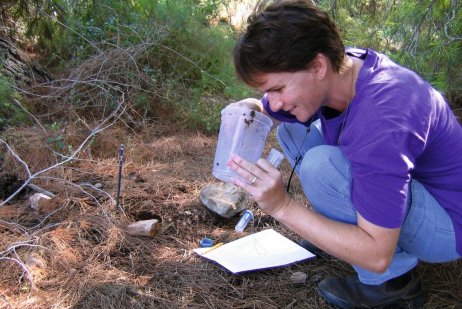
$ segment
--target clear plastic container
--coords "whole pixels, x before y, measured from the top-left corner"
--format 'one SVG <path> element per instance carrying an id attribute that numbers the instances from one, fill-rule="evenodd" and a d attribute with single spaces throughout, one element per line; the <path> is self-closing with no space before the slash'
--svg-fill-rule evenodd
<path id="1" fill-rule="evenodd" d="M 272 124 L 272 120 L 267 116 L 262 113 L 254 111 L 248 108 L 238 107 L 227 107 L 221 111 L 221 122 L 212 174 L 217 178 L 225 182 L 229 182 L 234 178 L 239 176 L 226 166 L 231 154 L 235 153 L 248 161 L 254 163 L 261 157 L 267 137 L 270 131 Z"/>

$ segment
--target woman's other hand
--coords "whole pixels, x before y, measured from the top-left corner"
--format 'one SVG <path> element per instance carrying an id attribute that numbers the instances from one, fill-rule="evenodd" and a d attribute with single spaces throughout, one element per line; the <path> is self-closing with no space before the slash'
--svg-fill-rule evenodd
<path id="1" fill-rule="evenodd" d="M 280 121 L 274 118 L 267 113 L 263 106 L 263 104 L 260 100 L 252 98 L 248 98 L 235 102 L 231 103 L 226 107 L 245 107 L 250 109 L 256 111 L 260 112 L 270 117 L 273 123 L 271 130 L 278 126 L 280 123 Z"/>
<path id="2" fill-rule="evenodd" d="M 263 110 L 263 106 L 261 101 L 257 99 L 251 98 L 248 98 L 235 102 L 229 104 L 228 107 L 243 107 L 248 108 L 255 111 L 262 112 Z"/>
<path id="3" fill-rule="evenodd" d="M 282 173 L 271 165 L 266 159 L 259 159 L 256 164 L 252 164 L 239 156 L 235 154 L 233 154 L 228 162 L 228 166 L 239 175 L 243 179 L 235 178 L 233 183 L 242 188 L 252 195 L 260 208 L 267 214 L 273 216 L 278 212 L 285 208 L 290 203 L 290 198 L 285 190 L 282 177 Z"/>

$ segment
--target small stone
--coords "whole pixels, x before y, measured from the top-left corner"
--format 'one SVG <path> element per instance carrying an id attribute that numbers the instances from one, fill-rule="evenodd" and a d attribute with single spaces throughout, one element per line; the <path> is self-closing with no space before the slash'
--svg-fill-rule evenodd
<path id="1" fill-rule="evenodd" d="M 31 253 L 26 259 L 25 261 L 25 265 L 30 266 L 36 266 L 41 268 L 45 268 L 47 267 L 47 263 L 46 262 L 39 254 L 35 253 Z"/>
<path id="2" fill-rule="evenodd" d="M 36 283 L 48 276 L 47 265 L 47 263 L 44 258 L 42 258 L 39 254 L 35 253 L 31 253 L 30 255 L 26 257 L 25 262 L 25 264 L 34 283 Z"/>
<path id="3" fill-rule="evenodd" d="M 233 184 L 227 183 L 210 184 L 203 188 L 200 193 L 200 200 L 209 210 L 225 218 L 231 218 L 245 209 L 248 208 L 249 198 L 248 194 L 244 190 Z"/>
<path id="4" fill-rule="evenodd" d="M 62 200 L 60 197 L 56 196 L 52 198 L 44 194 L 40 193 L 36 193 L 29 198 L 29 200 L 31 208 L 37 211 L 42 214 L 45 213 L 49 213 L 57 209 L 62 206 Z"/>
<path id="5" fill-rule="evenodd" d="M 292 284 L 303 284 L 305 283 L 307 278 L 307 274 L 302 272 L 294 272 L 290 277 L 289 279 Z"/>
<path id="6" fill-rule="evenodd" d="M 30 197 L 29 200 L 31 208 L 35 210 L 40 211 L 43 205 L 42 205 L 44 200 L 48 200 L 52 199 L 48 196 L 44 194 L 40 193 L 36 193 Z"/>

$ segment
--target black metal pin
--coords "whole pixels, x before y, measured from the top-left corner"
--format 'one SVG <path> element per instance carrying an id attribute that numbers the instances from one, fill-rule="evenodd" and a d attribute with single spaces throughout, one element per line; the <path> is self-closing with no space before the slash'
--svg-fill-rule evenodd
<path id="1" fill-rule="evenodd" d="M 119 204 L 120 193 L 121 187 L 122 169 L 123 162 L 124 148 L 123 144 L 120 145 L 119 154 L 119 161 L 118 180 L 117 190 L 116 203 L 116 209 L 118 209 L 122 210 L 122 208 Z"/>

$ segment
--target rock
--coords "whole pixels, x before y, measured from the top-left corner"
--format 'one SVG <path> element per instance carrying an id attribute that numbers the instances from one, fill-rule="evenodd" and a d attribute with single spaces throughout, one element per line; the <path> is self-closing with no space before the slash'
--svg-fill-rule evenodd
<path id="1" fill-rule="evenodd" d="M 29 198 L 31 208 L 35 210 L 40 211 L 43 206 L 44 201 L 47 201 L 51 199 L 50 197 L 42 193 L 36 193 Z"/>
<path id="2" fill-rule="evenodd" d="M 40 213 L 49 213 L 57 209 L 62 206 L 62 200 L 60 197 L 56 196 L 52 198 L 42 193 L 36 193 L 30 197 L 29 200 L 31 208 L 39 212 Z"/>
<path id="3" fill-rule="evenodd" d="M 305 283 L 307 278 L 307 274 L 302 272 L 295 272 L 290 276 L 289 281 L 293 284 L 303 284 Z"/>
<path id="4" fill-rule="evenodd" d="M 203 188 L 200 193 L 200 200 L 209 210 L 225 218 L 231 218 L 245 209 L 248 208 L 249 198 L 248 194 L 242 189 L 230 183 L 220 183 L 216 184 L 211 184 Z"/>
<path id="5" fill-rule="evenodd" d="M 43 257 L 36 253 L 32 253 L 25 259 L 25 264 L 31 276 L 31 279 L 34 283 L 35 284 L 40 281 L 44 278 L 48 276 L 47 265 L 47 263 Z"/>

